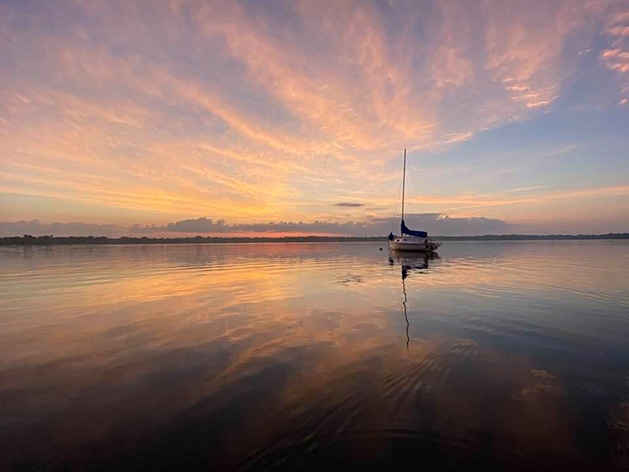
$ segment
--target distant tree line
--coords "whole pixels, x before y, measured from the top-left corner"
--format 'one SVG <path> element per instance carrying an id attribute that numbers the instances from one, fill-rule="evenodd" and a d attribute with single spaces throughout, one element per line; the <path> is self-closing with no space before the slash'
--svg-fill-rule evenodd
<path id="1" fill-rule="evenodd" d="M 606 240 L 629 239 L 629 233 L 609 233 L 605 234 L 601 234 L 557 235 L 523 235 L 519 234 L 499 235 L 464 236 L 447 236 L 435 237 L 432 239 L 446 241 L 506 241 L 529 240 Z"/>
<path id="2" fill-rule="evenodd" d="M 30 235 L 25 235 L 21 237 L 0 237 L 0 245 L 77 245 L 128 244 L 180 244 L 203 243 L 252 243 L 275 242 L 332 242 L 381 241 L 387 239 L 383 237 L 327 237 L 322 236 L 284 237 L 205 237 L 201 236 L 189 237 L 161 238 L 139 237 L 125 237 L 113 238 L 102 236 L 73 236 L 55 237 L 50 235 L 37 237 Z"/>
<path id="3" fill-rule="evenodd" d="M 191 237 L 169 238 L 129 237 L 112 238 L 103 236 L 73 236 L 55 237 L 51 235 L 41 236 L 26 235 L 0 238 L 0 245 L 18 245 L 25 246 L 48 245 L 99 245 L 108 244 L 112 245 L 143 244 L 180 244 L 203 243 L 252 243 L 275 242 L 365 242 L 386 241 L 386 236 L 360 237 L 295 236 L 279 237 L 206 237 L 201 236 Z M 444 241 L 506 241 L 529 240 L 608 240 L 629 239 L 629 233 L 607 233 L 609 234 L 585 235 L 520 235 L 516 234 L 506 235 L 458 236 L 448 236 L 434 237 L 434 239 Z"/>

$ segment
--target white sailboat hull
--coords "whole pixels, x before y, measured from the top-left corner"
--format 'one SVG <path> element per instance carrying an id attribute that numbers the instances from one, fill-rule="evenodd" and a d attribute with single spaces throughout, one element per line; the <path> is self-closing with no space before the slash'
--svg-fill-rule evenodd
<path id="1" fill-rule="evenodd" d="M 411 237 L 405 236 L 403 237 L 399 237 L 389 242 L 390 249 L 397 251 L 406 251 L 430 253 L 436 251 L 442 243 Z"/>

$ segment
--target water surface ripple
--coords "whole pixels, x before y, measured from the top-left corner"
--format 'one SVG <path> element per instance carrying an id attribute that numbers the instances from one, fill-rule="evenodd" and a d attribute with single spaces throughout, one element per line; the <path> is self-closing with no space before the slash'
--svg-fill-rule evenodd
<path id="1" fill-rule="evenodd" d="M 391 254 L 380 243 L 0 247 L 0 469 L 17 470 L 181 470 L 410 469 L 468 470 L 475 466 L 490 470 L 629 470 L 629 244 L 623 241 L 519 242 L 447 242 L 436 257 Z"/>

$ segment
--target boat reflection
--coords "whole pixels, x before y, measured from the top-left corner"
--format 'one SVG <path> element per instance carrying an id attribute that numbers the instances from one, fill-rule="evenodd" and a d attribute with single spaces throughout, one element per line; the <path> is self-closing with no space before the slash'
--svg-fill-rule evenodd
<path id="1" fill-rule="evenodd" d="M 390 265 L 394 265 L 397 261 L 401 266 L 401 272 L 403 299 L 402 304 L 404 317 L 406 324 L 406 347 L 408 351 L 410 344 L 410 338 L 409 331 L 410 325 L 407 310 L 407 302 L 408 300 L 405 280 L 413 270 L 419 273 L 428 273 L 429 261 L 436 259 L 441 259 L 437 252 L 417 254 L 413 255 L 408 253 L 403 253 L 394 251 L 390 251 L 389 258 Z"/>
<path id="2" fill-rule="evenodd" d="M 400 264 L 401 268 L 401 273 L 403 282 L 413 270 L 419 273 L 426 273 L 429 268 L 429 261 L 440 259 L 439 253 L 427 253 L 412 255 L 413 254 L 391 251 L 389 255 L 389 261 L 390 265 L 394 265 L 396 263 Z"/>

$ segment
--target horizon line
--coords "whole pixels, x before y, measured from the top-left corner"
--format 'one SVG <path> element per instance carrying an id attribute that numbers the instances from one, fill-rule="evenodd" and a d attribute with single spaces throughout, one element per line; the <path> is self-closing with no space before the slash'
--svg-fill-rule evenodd
<path id="1" fill-rule="evenodd" d="M 8 236 L 0 237 L 0 245 L 28 246 L 33 245 L 107 244 L 109 243 L 118 244 L 122 242 L 136 244 L 176 244 L 200 242 L 225 243 L 274 242 L 368 242 L 386 241 L 388 237 L 384 235 L 372 236 L 319 236 L 315 235 L 305 236 L 201 236 L 170 237 L 122 236 L 118 237 L 100 236 L 58 236 L 46 235 L 40 236 L 24 235 L 22 236 Z M 629 232 L 613 233 L 597 234 L 551 234 L 547 235 L 533 234 L 493 234 L 449 236 L 434 236 L 433 238 L 448 241 L 474 240 L 478 241 L 543 240 L 616 240 L 629 239 Z"/>

